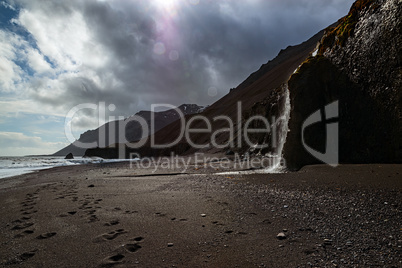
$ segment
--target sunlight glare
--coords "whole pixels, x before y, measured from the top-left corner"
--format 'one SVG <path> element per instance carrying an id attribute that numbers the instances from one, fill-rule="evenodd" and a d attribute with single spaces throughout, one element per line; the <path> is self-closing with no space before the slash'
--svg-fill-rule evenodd
<path id="1" fill-rule="evenodd" d="M 154 4 L 159 8 L 164 9 L 169 9 L 174 8 L 177 4 L 178 0 L 154 0 Z"/>

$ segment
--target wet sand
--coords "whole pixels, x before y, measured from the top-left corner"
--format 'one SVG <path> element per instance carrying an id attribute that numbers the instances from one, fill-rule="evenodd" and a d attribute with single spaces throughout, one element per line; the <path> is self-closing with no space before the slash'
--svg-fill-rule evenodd
<path id="1" fill-rule="evenodd" d="M 9 267 L 331 267 L 366 267 L 372 265 L 388 267 L 402 267 L 402 217 L 401 213 L 402 187 L 402 165 L 342 165 L 336 168 L 320 165 L 306 167 L 296 173 L 276 174 L 217 175 L 218 170 L 193 166 L 182 175 L 180 170 L 158 170 L 152 174 L 149 169 L 130 168 L 128 163 L 109 164 L 55 168 L 11 178 L 0 180 L 0 202 L 1 206 L 0 233 L 0 266 Z M 276 237 L 280 233 L 284 234 L 283 240 Z"/>

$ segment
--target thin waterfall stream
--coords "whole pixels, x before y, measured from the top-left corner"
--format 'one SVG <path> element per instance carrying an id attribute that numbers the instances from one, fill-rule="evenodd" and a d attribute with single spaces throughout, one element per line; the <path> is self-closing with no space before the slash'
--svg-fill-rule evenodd
<path id="1" fill-rule="evenodd" d="M 284 104 L 279 118 L 276 119 L 274 129 L 279 130 L 273 136 L 276 141 L 273 152 L 270 156 L 272 160 L 272 165 L 266 168 L 250 171 L 242 171 L 226 172 L 216 173 L 221 175 L 240 174 L 263 173 L 280 173 L 285 172 L 286 168 L 286 163 L 283 157 L 283 150 L 286 140 L 289 129 L 288 125 L 290 117 L 291 107 L 290 98 L 290 94 L 287 83 L 283 85 L 283 93 L 282 98 L 285 98 Z"/>

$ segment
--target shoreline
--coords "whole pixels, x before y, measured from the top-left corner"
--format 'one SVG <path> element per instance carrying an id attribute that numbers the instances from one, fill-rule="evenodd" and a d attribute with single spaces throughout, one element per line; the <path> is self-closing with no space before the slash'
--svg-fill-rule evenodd
<path id="1" fill-rule="evenodd" d="M 0 157 L 0 180 L 2 179 L 14 177 L 57 167 L 71 166 L 86 165 L 84 164 L 110 163 L 135 161 L 136 160 L 124 159 L 107 159 L 83 157 L 78 156 L 69 160 L 64 157 L 56 156 L 23 156 L 21 157 Z M 9 163 L 2 163 L 7 161 L 11 162 Z"/>
<path id="2" fill-rule="evenodd" d="M 159 168 L 153 175 L 146 169 L 131 169 L 128 163 L 107 163 L 57 167 L 15 177 L 0 179 L 0 197 L 2 217 L 0 221 L 0 267 L 94 267 L 222 267 L 355 266 L 362 267 L 373 265 L 396 267 L 401 265 L 402 240 L 401 236 L 402 164 L 343 165 L 335 168 L 322 165 L 308 166 L 297 172 L 277 174 L 216 175 L 217 169 L 193 167 L 184 174 L 179 170 L 172 169 L 168 171 Z M 286 238 L 281 240 L 276 237 L 281 232 Z"/>

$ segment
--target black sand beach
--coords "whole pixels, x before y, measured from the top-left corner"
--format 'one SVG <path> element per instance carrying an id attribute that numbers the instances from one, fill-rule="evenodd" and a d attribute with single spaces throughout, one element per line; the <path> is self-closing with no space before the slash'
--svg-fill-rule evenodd
<path id="1" fill-rule="evenodd" d="M 402 187 L 401 179 L 402 165 L 342 165 L 336 168 L 322 165 L 308 166 L 298 172 L 280 174 L 214 175 L 215 170 L 194 167 L 182 174 L 177 170 L 158 170 L 153 174 L 148 170 L 132 169 L 127 163 L 62 167 L 0 180 L 1 219 L 0 224 L 0 254 L 2 267 L 331 267 L 367 267 L 371 266 L 390 267 L 402 267 L 401 213 Z M 283 233 L 283 237 L 277 238 L 278 233 Z"/>

